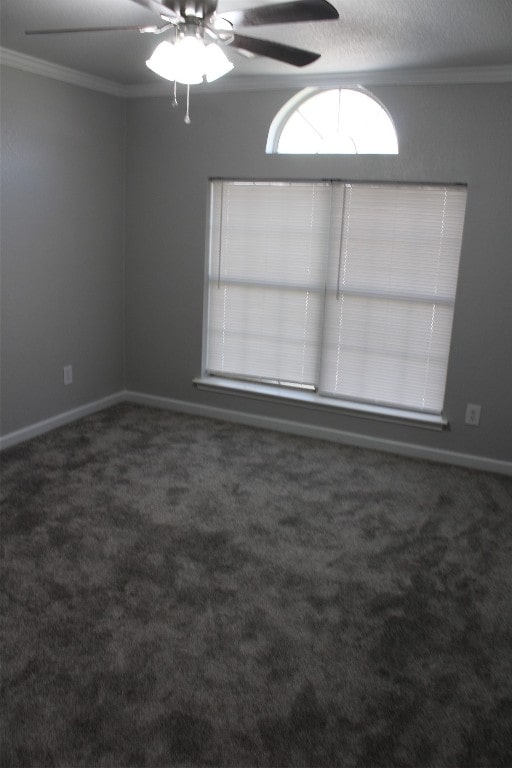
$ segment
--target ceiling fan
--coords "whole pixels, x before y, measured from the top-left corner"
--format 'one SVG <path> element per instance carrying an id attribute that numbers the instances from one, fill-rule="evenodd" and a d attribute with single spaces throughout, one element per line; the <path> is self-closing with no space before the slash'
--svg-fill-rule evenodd
<path id="1" fill-rule="evenodd" d="M 118 26 L 33 30 L 24 31 L 26 35 L 38 35 L 89 32 L 114 31 L 135 31 L 157 35 L 174 30 L 179 34 L 205 37 L 250 53 L 267 57 L 299 67 L 309 64 L 319 58 L 319 54 L 279 43 L 238 34 L 234 27 L 243 27 L 339 19 L 339 13 L 327 0 L 294 0 L 242 10 L 236 10 L 217 13 L 217 0 L 132 0 L 138 4 L 158 14 L 163 22 L 160 26 Z"/>
<path id="2" fill-rule="evenodd" d="M 187 84 L 187 114 L 184 122 L 190 122 L 188 111 L 189 94 L 188 87 L 205 79 L 210 82 L 230 71 L 234 67 L 224 54 L 222 47 L 230 46 L 245 54 L 263 56 L 298 67 L 307 65 L 318 59 L 320 54 L 273 41 L 246 36 L 237 32 L 236 28 L 312 21 L 335 20 L 339 18 L 337 10 L 326 0 L 292 0 L 245 9 L 217 12 L 218 0 L 132 0 L 160 16 L 160 24 L 140 26 L 117 26 L 26 30 L 25 35 L 40 35 L 116 31 L 137 31 L 144 34 L 165 35 L 164 42 L 160 43 L 146 63 L 148 67 L 161 76 L 175 82 L 173 106 L 176 105 L 176 82 Z"/>

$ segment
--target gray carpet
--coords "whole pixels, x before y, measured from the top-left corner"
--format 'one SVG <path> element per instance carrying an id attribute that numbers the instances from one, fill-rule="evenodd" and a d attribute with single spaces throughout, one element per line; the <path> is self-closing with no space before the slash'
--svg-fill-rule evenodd
<path id="1" fill-rule="evenodd" d="M 2 453 L 2 562 L 1 603 L 3 728 L 1 742 L 3 766 L 242 766 L 258 768 L 341 766 L 389 766 L 445 768 L 511 767 L 512 755 L 512 479 L 126 404 L 94 415 Z"/>

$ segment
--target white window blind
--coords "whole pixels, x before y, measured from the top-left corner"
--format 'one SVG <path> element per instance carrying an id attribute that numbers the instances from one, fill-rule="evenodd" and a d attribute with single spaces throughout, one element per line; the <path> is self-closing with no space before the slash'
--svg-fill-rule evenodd
<path id="1" fill-rule="evenodd" d="M 339 182 L 254 182 L 214 181 L 212 187 L 206 367 L 207 374 L 310 388 L 324 396 L 440 414 L 443 404 L 466 195 L 465 187 L 394 184 L 346 184 Z"/>
<path id="2" fill-rule="evenodd" d="M 316 386 L 323 309 L 326 261 L 330 237 L 330 185 L 322 183 L 254 183 L 253 182 L 213 182 L 212 231 L 210 247 L 210 275 L 207 372 L 246 378 L 310 386 Z"/>
<path id="3" fill-rule="evenodd" d="M 431 187 L 415 185 L 371 185 L 357 184 L 344 186 L 343 221 L 339 241 L 338 258 L 329 263 L 320 389 L 325 394 L 439 413 L 443 404 L 466 195 L 464 187 Z"/>

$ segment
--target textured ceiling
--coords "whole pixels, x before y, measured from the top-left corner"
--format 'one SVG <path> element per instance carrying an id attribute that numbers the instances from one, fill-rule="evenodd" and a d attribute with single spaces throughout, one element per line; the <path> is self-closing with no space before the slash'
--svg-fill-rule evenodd
<path id="1" fill-rule="evenodd" d="M 303 70 L 313 75 L 350 73 L 399 69 L 419 69 L 512 66 L 512 0 L 330 0 L 340 13 L 340 20 L 245 29 L 243 33 L 321 52 L 321 59 Z M 7 0 L 1 0 L 1 45 L 5 48 L 124 85 L 142 85 L 162 81 L 145 67 L 145 61 L 162 38 L 128 31 L 28 37 L 23 34 L 26 29 L 113 25 L 144 25 L 158 22 L 157 16 L 131 0 Z M 297 71 L 291 66 L 259 57 L 248 59 L 227 48 L 238 76 L 287 75 Z M 255 0 L 219 0 L 218 11 L 272 4 Z"/>

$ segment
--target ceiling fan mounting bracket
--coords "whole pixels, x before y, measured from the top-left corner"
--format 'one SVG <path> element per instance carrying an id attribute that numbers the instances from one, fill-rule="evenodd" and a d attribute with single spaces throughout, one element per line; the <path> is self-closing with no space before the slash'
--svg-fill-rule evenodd
<path id="1" fill-rule="evenodd" d="M 178 25 L 180 23 L 184 22 L 184 18 L 180 16 L 171 16 L 164 14 L 160 14 L 160 18 L 167 23 L 168 23 L 174 26 Z"/>

